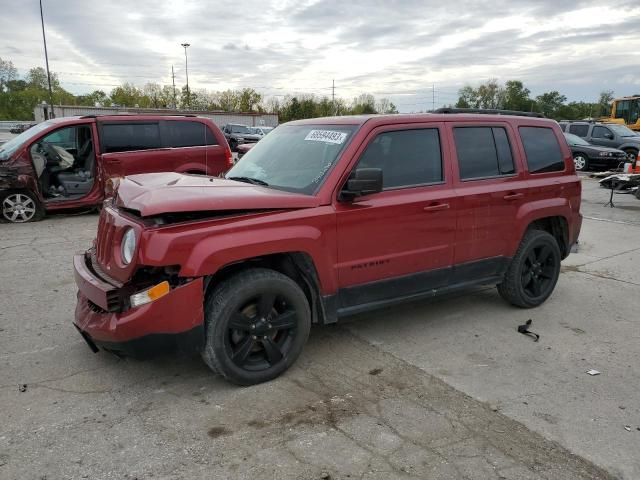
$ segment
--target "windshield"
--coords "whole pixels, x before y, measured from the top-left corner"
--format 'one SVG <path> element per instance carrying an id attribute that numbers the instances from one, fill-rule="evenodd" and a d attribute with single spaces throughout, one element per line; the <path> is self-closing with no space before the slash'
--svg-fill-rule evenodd
<path id="1" fill-rule="evenodd" d="M 565 136 L 569 145 L 578 145 L 587 146 L 591 145 L 588 142 L 581 138 L 576 135 L 568 133 L 564 133 Z"/>
<path id="2" fill-rule="evenodd" d="M 231 125 L 231 129 L 232 133 L 246 134 L 250 134 L 251 133 L 249 127 L 242 125 Z"/>
<path id="3" fill-rule="evenodd" d="M 34 126 L 8 141 L 0 146 L 0 160 L 8 160 L 21 146 L 29 141 L 36 136 L 42 131 L 52 125 L 53 121 L 45 121 Z"/>
<path id="4" fill-rule="evenodd" d="M 266 183 L 273 188 L 310 195 L 315 193 L 336 161 L 339 155 L 349 142 L 356 127 L 352 125 L 285 125 L 277 128 L 259 142 L 226 174 L 226 178 L 243 177 Z"/>
<path id="5" fill-rule="evenodd" d="M 607 124 L 608 127 L 620 136 L 623 137 L 632 137 L 637 135 L 637 133 L 625 126 L 621 125 Z"/>

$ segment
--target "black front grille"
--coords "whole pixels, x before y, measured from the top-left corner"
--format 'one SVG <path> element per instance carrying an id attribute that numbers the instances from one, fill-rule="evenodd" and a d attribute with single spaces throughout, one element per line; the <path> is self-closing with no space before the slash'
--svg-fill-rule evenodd
<path id="1" fill-rule="evenodd" d="M 105 314 L 109 312 L 103 309 L 99 306 L 91 301 L 87 299 L 87 304 L 89 309 L 95 313 Z"/>

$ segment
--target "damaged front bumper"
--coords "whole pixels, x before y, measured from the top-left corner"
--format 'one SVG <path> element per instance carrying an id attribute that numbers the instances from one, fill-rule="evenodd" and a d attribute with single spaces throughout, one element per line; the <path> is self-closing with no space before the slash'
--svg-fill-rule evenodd
<path id="1" fill-rule="evenodd" d="M 199 278 L 171 289 L 171 291 L 154 302 L 133 308 L 126 308 L 121 299 L 122 287 L 117 286 L 98 276 L 91 268 L 90 257 L 84 254 L 74 255 L 74 268 L 75 280 L 78 287 L 74 324 L 94 352 L 101 348 L 122 355 L 138 357 L 146 357 L 156 352 L 176 348 L 200 351 L 204 340 L 203 279 Z"/>

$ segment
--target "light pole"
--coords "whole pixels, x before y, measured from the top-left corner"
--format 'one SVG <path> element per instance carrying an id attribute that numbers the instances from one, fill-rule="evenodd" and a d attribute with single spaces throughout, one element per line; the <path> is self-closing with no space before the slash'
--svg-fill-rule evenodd
<path id="1" fill-rule="evenodd" d="M 185 70 L 186 78 L 187 100 L 187 106 L 191 107 L 190 106 L 190 94 L 188 78 L 188 67 L 187 52 L 187 48 L 191 45 L 188 43 L 182 43 L 181 46 L 184 47 L 185 55 Z"/>
<path id="2" fill-rule="evenodd" d="M 46 40 L 44 24 L 42 4 L 42 0 L 38 3 L 40 4 L 41 21 L 42 27 L 43 39 L 45 56 L 47 76 L 48 83 L 49 99 L 49 103 L 51 106 L 51 118 L 55 117 L 54 116 L 53 107 L 53 100 L 51 82 L 49 67 Z"/>

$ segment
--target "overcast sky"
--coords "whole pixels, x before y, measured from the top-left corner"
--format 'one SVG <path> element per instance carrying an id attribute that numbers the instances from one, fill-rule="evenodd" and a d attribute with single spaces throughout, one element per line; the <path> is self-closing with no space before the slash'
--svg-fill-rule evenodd
<path id="1" fill-rule="evenodd" d="M 254 1 L 154 0 L 43 0 L 51 71 L 57 72 L 64 87 L 76 94 L 100 88 L 108 92 L 116 85 L 127 80 L 140 86 L 147 82 L 171 83 L 171 64 L 175 67 L 177 86 L 185 83 L 183 42 L 189 42 L 189 80 L 191 88 L 219 89 L 252 87 L 267 96 L 302 93 L 331 94 L 332 78 L 336 83 L 336 95 L 348 99 L 364 92 L 391 98 L 403 112 L 432 108 L 432 85 L 435 85 L 435 106 L 456 102 L 456 91 L 465 84 L 475 85 L 490 78 L 522 80 L 535 94 L 557 89 L 571 100 L 595 100 L 600 90 L 611 89 L 618 95 L 640 94 L 640 0 L 573 1 L 559 0 L 464 0 L 460 1 L 402 0 Z M 32 66 L 44 66 L 38 0 L 0 0 L 0 57 L 12 61 L 22 74 Z"/>

